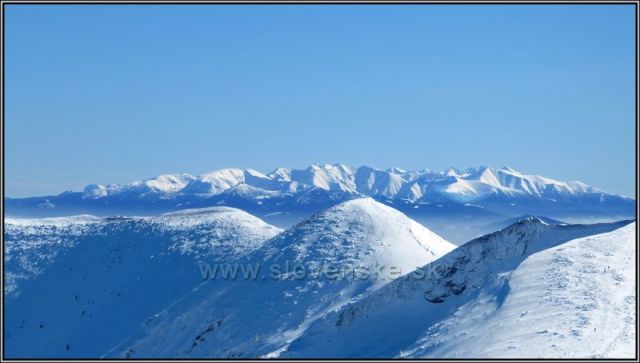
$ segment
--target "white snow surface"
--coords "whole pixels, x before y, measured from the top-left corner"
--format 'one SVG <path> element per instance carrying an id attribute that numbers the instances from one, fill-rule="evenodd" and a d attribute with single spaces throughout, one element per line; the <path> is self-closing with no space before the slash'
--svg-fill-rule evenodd
<path id="1" fill-rule="evenodd" d="M 383 274 L 378 278 L 356 279 L 332 279 L 320 274 L 326 267 L 343 268 L 348 273 L 355 267 L 366 267 L 374 275 L 376 266 L 396 267 L 400 276 L 453 250 L 454 246 L 394 209 L 383 205 L 369 198 L 363 198 L 345 202 L 316 215 L 276 236 L 239 262 L 250 264 L 260 263 L 265 276 L 255 279 L 215 280 L 182 298 L 182 303 L 170 307 L 155 324 L 143 330 L 133 338 L 118 345 L 119 356 L 132 357 L 271 357 L 285 349 L 290 341 L 301 335 L 310 324 L 327 313 L 388 283 L 394 276 Z M 304 266 L 308 274 L 297 280 L 293 267 L 285 266 Z M 269 274 L 273 266 L 278 266 L 282 278 L 274 279 Z"/>
<path id="2" fill-rule="evenodd" d="M 34 219 L 19 219 L 9 218 L 5 220 L 5 263 L 11 266 L 6 270 L 5 292 L 14 292 L 20 280 L 31 278 L 45 270 L 47 265 L 53 261 L 57 255 L 76 245 L 81 237 L 108 236 L 111 231 L 120 228 L 125 223 L 133 224 L 138 229 L 149 227 L 160 233 L 167 233 L 167 251 L 178 251 L 183 254 L 194 254 L 199 258 L 224 255 L 232 259 L 238 258 L 260 246 L 262 242 L 282 231 L 241 210 L 228 207 L 210 207 L 199 209 L 191 209 L 168 213 L 153 217 L 104 218 L 87 215 Z"/>
<path id="3" fill-rule="evenodd" d="M 5 344 L 7 356 L 33 358 L 98 357 L 114 346 L 132 331 L 148 323 L 148 319 L 203 282 L 198 267 L 199 260 L 233 262 L 259 248 L 263 242 L 277 234 L 280 230 L 240 210 L 226 207 L 216 207 L 199 210 L 189 210 L 152 217 L 125 217 L 99 218 L 87 216 L 33 220 L 5 219 L 4 247 L 5 255 L 5 306 L 8 312 L 6 319 Z"/>
<path id="4" fill-rule="evenodd" d="M 121 357 L 125 358 L 631 358 L 635 355 L 637 293 L 635 289 L 636 223 L 627 221 L 586 225 L 554 224 L 552 219 L 528 218 L 457 247 L 398 211 L 368 198 L 358 198 L 333 206 L 284 231 L 236 208 L 222 207 L 183 210 L 150 217 L 96 217 L 88 215 L 37 219 L 4 219 L 5 274 L 5 345 L 7 358 Z M 290 192 L 319 189 L 397 196 L 410 190 L 418 199 L 437 193 L 455 195 L 459 201 L 481 193 L 541 193 L 585 193 L 593 189 L 581 183 L 565 183 L 521 174 L 509 168 L 409 172 L 395 167 L 386 171 L 337 165 L 316 166 L 300 171 L 281 168 L 267 175 L 254 170 L 228 169 L 198 177 L 176 174 L 130 185 L 90 186 L 86 199 L 112 193 L 179 193 L 188 188 L 195 193 L 215 193 L 224 189 L 266 198 L 283 188 Z M 202 264 L 221 267 L 240 266 L 237 279 L 202 280 Z M 260 270 L 255 279 L 242 279 L 246 267 Z M 356 278 L 351 274 L 365 268 L 370 278 Z M 347 277 L 328 278 L 329 270 Z M 307 273 L 300 279 L 297 273 L 299 267 Z M 281 276 L 273 278 L 274 265 Z"/>
<path id="5" fill-rule="evenodd" d="M 635 354 L 635 318 L 636 304 L 634 251 L 636 223 L 608 233 L 576 239 L 563 244 L 537 253 L 527 258 L 507 276 L 509 289 L 506 296 L 499 307 L 499 300 L 490 301 L 487 295 L 481 295 L 473 304 L 467 303 L 433 329 L 428 331 L 413 344 L 400 352 L 399 357 L 473 357 L 490 358 L 497 357 L 520 358 L 632 358 Z"/>
<path id="6" fill-rule="evenodd" d="M 5 219 L 5 226 L 11 230 L 23 227 L 54 226 L 60 227 L 76 225 L 77 226 L 99 223 L 103 221 L 103 218 L 90 215 L 76 215 L 78 216 L 62 217 L 40 218 L 30 219 L 8 218 Z"/>
<path id="7" fill-rule="evenodd" d="M 412 201 L 440 197 L 460 202 L 470 202 L 494 195 L 513 197 L 523 196 L 541 198 L 577 197 L 581 195 L 604 192 L 580 182 L 563 182 L 540 176 L 524 174 L 508 167 L 498 168 L 482 167 L 460 170 L 453 168 L 438 172 L 427 170 L 411 171 L 395 168 L 380 170 L 366 166 L 354 167 L 342 164 L 333 164 L 319 165 L 314 164 L 305 169 L 278 168 L 267 174 L 251 169 L 223 169 L 203 174 L 196 177 L 186 174 L 176 174 L 162 175 L 155 178 L 123 185 L 119 184 L 104 185 L 96 184 L 88 185 L 84 191 L 84 198 L 99 198 L 126 193 L 142 194 L 151 193 L 173 194 L 178 193 L 190 193 L 215 195 L 244 184 L 260 190 L 282 193 L 299 192 L 316 188 L 325 190 L 372 196 L 407 199 Z"/>
<path id="8" fill-rule="evenodd" d="M 320 357 L 359 358 L 371 357 L 424 358 L 634 358 L 636 325 L 635 256 L 636 222 L 593 225 L 548 225 L 537 219 L 531 218 L 496 233 L 471 241 L 438 260 L 418 270 L 425 273 L 426 279 L 412 278 L 412 273 L 389 284 L 358 301 L 347 305 L 318 321 L 292 343 L 279 357 Z"/>

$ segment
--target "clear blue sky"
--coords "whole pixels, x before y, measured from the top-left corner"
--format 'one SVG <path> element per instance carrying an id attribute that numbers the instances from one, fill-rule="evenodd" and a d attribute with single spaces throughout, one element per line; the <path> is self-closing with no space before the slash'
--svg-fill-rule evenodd
<path id="1" fill-rule="evenodd" d="M 384 168 L 394 166 L 410 169 L 508 165 L 519 170 L 563 180 L 579 180 L 615 193 L 634 196 L 635 146 L 634 6 L 630 5 L 525 5 L 271 6 L 228 5 L 168 6 L 7 5 L 6 10 L 6 196 L 54 195 L 66 190 L 80 190 L 87 183 L 122 183 L 174 172 L 197 174 L 225 167 L 252 167 L 266 172 L 278 166 L 304 167 L 312 163 L 340 162 Z"/>

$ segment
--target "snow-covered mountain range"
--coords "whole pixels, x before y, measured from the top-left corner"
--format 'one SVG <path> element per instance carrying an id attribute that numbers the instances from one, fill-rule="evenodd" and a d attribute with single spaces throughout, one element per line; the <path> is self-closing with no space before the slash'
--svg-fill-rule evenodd
<path id="1" fill-rule="evenodd" d="M 400 210 L 452 241 L 460 243 L 488 231 L 481 226 L 525 215 L 540 215 L 572 222 L 610 221 L 635 217 L 635 199 L 608 193 L 580 182 L 563 182 L 539 176 L 522 173 L 508 167 L 500 168 L 482 167 L 460 170 L 453 168 L 442 171 L 407 171 L 397 168 L 380 170 L 366 166 L 353 167 L 342 164 L 328 165 L 313 165 L 305 169 L 279 168 L 267 174 L 251 169 L 224 169 L 196 176 L 185 174 L 170 174 L 128 184 L 90 184 L 81 192 L 66 192 L 56 196 L 6 199 L 6 214 L 16 217 L 44 217 L 86 214 L 107 216 L 118 215 L 150 215 L 188 208 L 199 208 L 223 205 L 242 209 L 284 229 L 301 221 L 313 214 L 347 200 L 367 196 Z"/>
<path id="2" fill-rule="evenodd" d="M 188 174 L 170 174 L 128 184 L 87 185 L 82 193 L 82 199 L 97 199 L 122 196 L 142 198 L 149 195 L 171 196 L 176 194 L 215 195 L 231 191 L 251 197 L 268 199 L 273 193 L 302 193 L 314 189 L 329 191 L 425 202 L 448 201 L 469 203 L 497 197 L 514 198 L 540 198 L 558 201 L 596 195 L 603 198 L 620 196 L 608 194 L 603 191 L 580 182 L 563 182 L 539 176 L 524 174 L 508 167 L 498 168 L 482 167 L 460 170 L 453 168 L 436 172 L 425 169 L 420 171 L 407 171 L 397 168 L 379 170 L 367 166 L 355 167 L 339 164 L 319 166 L 315 164 L 305 169 L 293 169 L 279 168 L 266 175 L 254 169 L 222 169 L 194 177 Z"/>
<path id="3" fill-rule="evenodd" d="M 5 220 L 5 326 L 4 339 L 7 358 L 164 358 L 445 357 L 593 357 L 628 358 L 634 355 L 636 298 L 635 281 L 636 224 L 629 221 L 584 225 L 569 224 L 549 218 L 528 217 L 457 247 L 394 208 L 367 197 L 353 199 L 332 206 L 283 231 L 241 210 L 227 207 L 191 209 L 148 217 L 104 217 L 88 216 Z M 237 278 L 203 278 L 203 266 L 241 266 Z M 247 266 L 255 273 L 246 279 Z"/>

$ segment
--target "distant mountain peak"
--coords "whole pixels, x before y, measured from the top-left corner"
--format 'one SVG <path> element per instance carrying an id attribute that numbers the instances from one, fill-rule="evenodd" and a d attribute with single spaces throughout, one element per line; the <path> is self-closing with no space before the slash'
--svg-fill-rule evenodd
<path id="1" fill-rule="evenodd" d="M 407 170 L 401 168 L 395 167 L 391 167 L 386 170 L 386 172 L 393 174 L 403 174 L 407 173 Z"/>
<path id="2" fill-rule="evenodd" d="M 325 165 L 313 164 L 304 169 L 277 168 L 267 175 L 254 169 L 227 168 L 205 173 L 195 177 L 188 174 L 168 174 L 124 185 L 110 185 L 92 184 L 87 186 L 84 191 L 86 198 L 101 198 L 109 195 L 127 192 L 188 193 L 218 194 L 239 184 L 244 183 L 254 187 L 274 191 L 291 191 L 290 184 L 295 183 L 303 189 L 318 188 L 372 196 L 379 195 L 394 198 L 421 198 L 426 190 L 441 191 L 444 197 L 454 200 L 475 200 L 491 194 L 503 194 L 511 196 L 518 194 L 541 197 L 546 194 L 563 195 L 573 195 L 601 191 L 580 182 L 562 182 L 539 176 L 523 174 L 507 166 L 498 169 L 484 166 L 462 170 L 452 167 L 435 174 L 427 169 L 419 171 L 409 171 L 395 167 L 384 170 L 376 169 L 368 166 L 352 167 L 345 164 L 338 163 Z M 445 186 L 433 189 L 430 184 L 447 182 L 433 177 L 437 175 L 443 175 L 452 178 Z M 409 191 L 420 189 L 420 193 Z"/>
<path id="3" fill-rule="evenodd" d="M 541 217 L 535 216 L 527 216 L 520 221 L 521 223 L 525 223 L 542 224 L 546 225 L 549 224 L 540 218 Z"/>

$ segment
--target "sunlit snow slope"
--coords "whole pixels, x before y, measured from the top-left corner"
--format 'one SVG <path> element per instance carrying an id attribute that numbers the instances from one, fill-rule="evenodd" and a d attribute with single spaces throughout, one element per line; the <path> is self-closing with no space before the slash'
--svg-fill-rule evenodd
<path id="1" fill-rule="evenodd" d="M 260 277 L 256 279 L 215 280 L 182 298 L 181 302 L 168 308 L 160 319 L 144 329 L 136 336 L 119 345 L 119 356 L 139 358 L 144 357 L 210 357 L 225 358 L 274 356 L 287 347 L 288 343 L 304 332 L 309 324 L 336 308 L 382 286 L 390 281 L 387 274 L 377 279 L 372 273 L 367 279 L 341 278 L 333 279 L 318 273 L 329 266 L 350 271 L 351 267 L 368 267 L 374 273 L 376 266 L 397 267 L 401 275 L 434 260 L 452 250 L 454 246 L 399 212 L 368 198 L 345 202 L 316 215 L 269 240 L 259 249 L 239 262 L 250 264 L 261 263 Z M 302 278 L 298 278 L 288 266 L 305 266 L 309 274 Z M 277 266 L 283 274 L 278 280 L 270 274 L 271 266 Z"/>
<path id="2" fill-rule="evenodd" d="M 358 302 L 347 305 L 317 322 L 287 348 L 280 357 L 342 357 L 503 358 L 507 357 L 548 358 L 634 358 L 636 337 L 635 244 L 636 224 L 627 222 L 595 225 L 548 225 L 537 218 L 530 218 L 502 230 L 470 242 L 421 269 L 429 278 L 419 279 L 410 274 L 389 284 Z"/>

